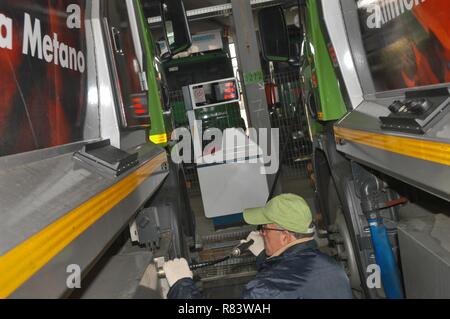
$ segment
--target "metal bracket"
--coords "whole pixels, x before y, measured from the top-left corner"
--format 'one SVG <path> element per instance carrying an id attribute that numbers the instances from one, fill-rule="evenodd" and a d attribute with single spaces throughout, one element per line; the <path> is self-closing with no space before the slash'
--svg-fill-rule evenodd
<path id="1" fill-rule="evenodd" d="M 363 250 L 368 250 L 373 251 L 373 249 L 371 237 L 363 237 L 358 235 L 357 238 L 359 245 L 360 249 Z"/>
<path id="2" fill-rule="evenodd" d="M 374 175 L 369 172 L 360 165 L 355 162 L 351 163 L 352 172 L 355 184 L 356 195 L 361 201 L 362 210 L 366 215 L 377 211 L 380 206 L 380 203 L 384 203 L 387 202 L 386 190 L 384 183 L 380 180 Z"/>
<path id="3" fill-rule="evenodd" d="M 82 150 L 74 154 L 74 159 L 78 160 L 80 163 L 85 164 L 101 172 L 117 177 L 139 164 L 138 153 L 130 154 L 120 149 L 111 146 L 110 140 L 103 140 L 105 141 L 96 142 L 85 145 Z"/>
<path id="4" fill-rule="evenodd" d="M 144 210 L 139 213 L 136 218 L 136 222 L 138 237 L 141 244 L 149 246 L 151 250 L 155 250 L 160 248 L 160 244 L 162 236 L 160 229 L 161 227 L 158 215 L 156 208 L 151 207 Z"/>

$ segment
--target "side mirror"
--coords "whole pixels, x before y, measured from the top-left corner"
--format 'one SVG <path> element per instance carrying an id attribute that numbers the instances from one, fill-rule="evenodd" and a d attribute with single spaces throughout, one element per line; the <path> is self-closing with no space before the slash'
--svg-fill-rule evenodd
<path id="1" fill-rule="evenodd" d="M 283 8 L 280 6 L 275 6 L 262 9 L 258 12 L 259 30 L 261 41 L 263 56 L 267 61 L 282 62 L 288 62 L 290 58 L 290 45 L 286 21 Z"/>
<path id="2" fill-rule="evenodd" d="M 162 59 L 175 55 L 188 49 L 192 45 L 192 40 L 188 24 L 188 22 L 184 6 L 182 0 L 161 0 L 161 14 L 165 39 L 167 44 L 167 51 L 163 54 Z"/>

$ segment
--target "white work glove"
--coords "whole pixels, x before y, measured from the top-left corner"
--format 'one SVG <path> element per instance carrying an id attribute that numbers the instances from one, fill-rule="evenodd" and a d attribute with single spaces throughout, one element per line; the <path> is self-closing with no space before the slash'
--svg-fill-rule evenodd
<path id="1" fill-rule="evenodd" d="M 241 243 L 245 243 L 251 240 L 255 241 L 254 242 L 248 249 L 252 252 L 253 255 L 258 256 L 259 256 L 261 252 L 265 249 L 264 242 L 263 238 L 262 237 L 258 231 L 252 231 L 248 236 L 246 240 L 242 240 Z"/>
<path id="2" fill-rule="evenodd" d="M 186 259 L 182 258 L 180 259 L 176 259 L 169 261 L 164 264 L 163 269 L 165 273 L 166 278 L 168 281 L 170 287 L 171 287 L 178 281 L 185 278 L 189 278 L 193 279 L 193 274 L 189 267 L 188 263 L 187 263 Z"/>

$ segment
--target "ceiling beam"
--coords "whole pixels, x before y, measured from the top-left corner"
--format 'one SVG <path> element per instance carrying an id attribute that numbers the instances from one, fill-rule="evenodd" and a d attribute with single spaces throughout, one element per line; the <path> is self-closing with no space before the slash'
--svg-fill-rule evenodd
<path id="1" fill-rule="evenodd" d="M 218 5 L 201 8 L 192 10 L 188 10 L 186 13 L 189 21 L 194 21 L 206 19 L 215 17 L 228 16 L 232 15 L 232 6 L 231 2 L 226 4 Z M 280 4 L 285 4 L 287 0 L 250 0 L 251 5 L 253 10 L 258 9 L 265 7 L 272 6 Z M 148 19 L 148 23 L 149 23 L 151 27 L 158 27 L 161 23 L 161 16 L 157 17 L 152 17 Z"/>

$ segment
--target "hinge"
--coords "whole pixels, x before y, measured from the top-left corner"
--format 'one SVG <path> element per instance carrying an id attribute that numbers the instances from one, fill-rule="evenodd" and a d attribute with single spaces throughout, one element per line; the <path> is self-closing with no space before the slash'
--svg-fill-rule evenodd
<path id="1" fill-rule="evenodd" d="M 141 87 L 142 91 L 146 91 L 150 90 L 148 88 L 147 75 L 145 71 L 141 71 L 143 72 L 139 72 L 139 75 Z"/>

